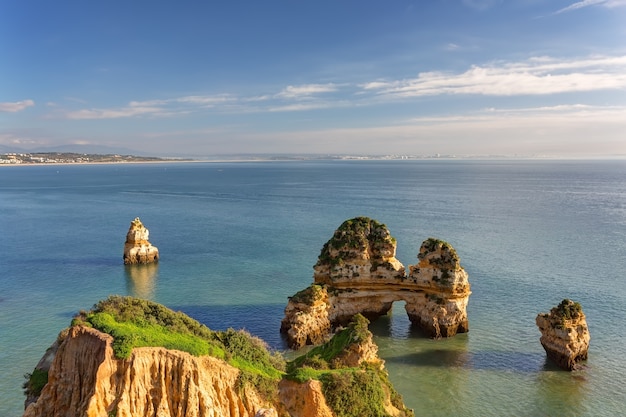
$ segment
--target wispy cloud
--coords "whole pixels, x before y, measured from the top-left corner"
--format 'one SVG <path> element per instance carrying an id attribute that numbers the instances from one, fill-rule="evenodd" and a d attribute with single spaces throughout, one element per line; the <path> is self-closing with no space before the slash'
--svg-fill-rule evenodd
<path id="1" fill-rule="evenodd" d="M 330 108 L 371 106 L 386 102 L 398 102 L 436 96 L 471 95 L 501 97 L 542 96 L 569 93 L 585 93 L 611 90 L 626 91 L 626 56 L 594 56 L 572 59 L 562 59 L 539 55 L 522 61 L 502 61 L 472 66 L 461 72 L 428 71 L 411 78 L 395 79 L 377 79 L 360 84 L 352 83 L 348 81 L 340 83 L 313 83 L 298 85 L 289 85 L 275 92 L 259 91 L 247 96 L 230 93 L 211 95 L 191 95 L 154 99 L 135 100 L 118 107 L 98 107 L 64 111 L 56 107 L 54 113 L 68 119 L 80 120 L 89 119 L 144 118 L 171 117 L 206 112 L 236 113 L 283 112 L 307 111 Z M 8 103 L 15 107 L 20 103 Z"/>
<path id="2" fill-rule="evenodd" d="M 279 97 L 292 99 L 296 99 L 306 97 L 310 97 L 316 94 L 333 92 L 337 91 L 337 86 L 331 82 L 327 84 L 308 84 L 296 86 L 289 85 L 276 95 Z"/>
<path id="3" fill-rule="evenodd" d="M 116 109 L 85 109 L 67 112 L 65 115 L 67 119 L 77 120 L 94 119 L 110 119 L 134 117 L 143 115 L 158 114 L 162 112 L 162 108 L 156 107 L 146 107 L 137 105 L 137 103 L 132 103 L 129 106 Z"/>
<path id="4" fill-rule="evenodd" d="M 556 11 L 554 14 L 559 14 L 576 10 L 592 6 L 600 5 L 604 7 L 611 8 L 617 7 L 626 6 L 626 0 L 583 0 L 578 2 L 577 2 Z"/>
<path id="5" fill-rule="evenodd" d="M 29 99 L 25 100 L 16 102 L 0 102 L 0 112 L 8 112 L 13 113 L 21 111 L 27 108 L 35 105 L 35 101 Z"/>
<path id="6" fill-rule="evenodd" d="M 194 111 L 215 107 L 216 105 L 235 101 L 235 99 L 228 95 L 206 96 L 198 95 L 173 98 L 136 101 L 131 101 L 125 106 L 114 108 L 98 108 L 82 109 L 74 111 L 68 111 L 64 113 L 64 117 L 68 119 L 78 120 L 95 119 L 108 119 L 127 118 L 144 116 L 145 117 L 170 117 L 176 115 L 188 114 Z"/>
<path id="7" fill-rule="evenodd" d="M 451 94 L 466 94 L 500 96 L 542 95 L 612 89 L 626 89 L 626 56 L 618 57 L 596 57 L 579 60 L 560 60 L 547 57 L 534 58 L 523 62 L 499 63 L 483 66 L 473 66 L 465 72 L 457 74 L 434 71 L 421 73 L 416 78 L 388 81 L 375 81 L 361 85 L 364 90 L 375 91 L 380 95 L 402 98 Z"/>

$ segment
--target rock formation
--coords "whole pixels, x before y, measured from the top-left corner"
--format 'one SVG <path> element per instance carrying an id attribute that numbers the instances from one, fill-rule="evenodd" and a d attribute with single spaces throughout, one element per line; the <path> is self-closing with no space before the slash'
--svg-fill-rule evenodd
<path id="1" fill-rule="evenodd" d="M 541 333 L 540 341 L 546 352 L 548 357 L 560 367 L 569 371 L 577 369 L 580 361 L 587 360 L 590 337 L 586 320 L 580 304 L 568 299 L 564 299 L 558 306 L 551 309 L 549 313 L 540 313 L 536 318 L 536 323 Z"/>
<path id="2" fill-rule="evenodd" d="M 251 417 L 267 406 L 253 390 L 238 390 L 239 370 L 218 359 L 208 356 L 195 357 L 185 352 L 157 347 L 135 348 L 127 361 L 115 358 L 112 347 L 115 338 L 97 330 L 82 326 L 73 326 L 58 350 L 49 371 L 48 381 L 37 401 L 26 408 L 24 417 L 57 416 L 97 416 L 136 417 L 143 416 L 196 417 L 210 415 L 216 416 Z"/>
<path id="3" fill-rule="evenodd" d="M 372 334 L 368 329 L 369 320 L 357 313 L 349 324 L 338 332 L 326 343 L 316 347 L 289 363 L 287 367 L 288 376 L 280 382 L 279 389 L 281 401 L 291 417 L 333 417 L 337 415 L 413 417 L 413 411 L 406 408 L 400 396 L 388 381 L 388 375 L 384 368 L 384 362 L 378 356 L 378 347 L 374 344 Z M 317 379 L 308 378 L 309 373 L 318 375 Z"/>
<path id="4" fill-rule="evenodd" d="M 390 384 L 365 319 L 360 315 L 324 347 L 310 352 L 315 356 L 297 358 L 289 364 L 287 373 L 268 363 L 278 363 L 276 358 L 265 361 L 272 356 L 251 337 L 236 331 L 214 332 L 181 313 L 175 313 L 158 304 L 129 297 L 111 297 L 97 305 L 89 312 L 81 312 L 47 352 L 37 366 L 46 378 L 41 386 L 35 388 L 30 381 L 26 384 L 29 397 L 23 417 L 65 416 L 168 417 L 285 417 L 383 415 L 369 410 L 383 408 L 390 417 L 409 417 L 413 415 Z M 195 336 L 214 345 L 210 354 L 195 355 L 179 350 L 156 346 L 131 348 L 126 358 L 119 358 L 120 345 L 142 339 L 141 326 L 148 327 L 151 341 L 158 334 L 164 334 L 169 345 L 176 334 L 188 341 Z M 375 399 L 364 398 L 357 413 L 345 413 L 345 403 L 365 389 L 379 393 Z M 346 376 L 355 378 L 355 383 L 336 387 L 328 382 Z M 319 378 L 302 376 L 323 362 L 324 370 Z M 139 326 L 128 336 L 123 333 L 129 326 Z"/>
<path id="5" fill-rule="evenodd" d="M 336 327 L 350 321 L 355 314 L 360 313 L 371 319 L 387 314 L 394 302 L 401 300 L 406 302 L 405 308 L 412 323 L 421 328 L 433 338 L 449 337 L 459 333 L 467 332 L 469 328 L 466 309 L 471 292 L 467 274 L 461 266 L 455 250 L 446 242 L 432 238 L 427 239 L 422 245 L 418 256 L 419 263 L 409 267 L 408 276 L 404 267 L 396 258 L 396 241 L 390 234 L 385 225 L 364 216 L 345 221 L 336 231 L 333 236 L 323 247 L 317 263 L 314 267 L 314 284 L 290 297 L 281 326 L 281 331 L 286 334 L 289 346 L 296 349 L 308 344 L 318 344 L 324 341 Z"/>
<path id="6" fill-rule="evenodd" d="M 123 257 L 125 264 L 145 264 L 158 261 L 159 257 L 158 248 L 151 245 L 148 239 L 149 235 L 149 231 L 144 226 L 138 217 L 131 222 L 126 238 Z"/>

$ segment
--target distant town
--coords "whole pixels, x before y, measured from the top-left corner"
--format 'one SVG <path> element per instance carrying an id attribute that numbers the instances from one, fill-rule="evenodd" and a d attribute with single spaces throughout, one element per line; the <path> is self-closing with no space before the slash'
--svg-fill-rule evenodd
<path id="1" fill-rule="evenodd" d="M 0 154 L 0 164 L 68 164 L 91 163 L 116 163 L 149 162 L 159 162 L 172 161 L 172 159 L 128 155 L 112 154 L 90 154 L 74 153 L 52 152 L 45 152 L 41 153 L 10 153 Z"/>

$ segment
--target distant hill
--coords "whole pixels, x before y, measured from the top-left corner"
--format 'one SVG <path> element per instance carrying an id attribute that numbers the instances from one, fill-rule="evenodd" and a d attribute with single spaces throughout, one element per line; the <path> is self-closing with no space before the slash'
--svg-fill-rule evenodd
<path id="1" fill-rule="evenodd" d="M 100 145 L 91 145 L 70 144 L 66 145 L 62 145 L 50 147 L 39 148 L 35 150 L 29 150 L 29 152 L 52 152 L 69 153 L 92 154 L 114 154 L 127 155 L 148 156 L 146 152 L 144 152 L 127 148 L 117 147 L 112 147 Z"/>

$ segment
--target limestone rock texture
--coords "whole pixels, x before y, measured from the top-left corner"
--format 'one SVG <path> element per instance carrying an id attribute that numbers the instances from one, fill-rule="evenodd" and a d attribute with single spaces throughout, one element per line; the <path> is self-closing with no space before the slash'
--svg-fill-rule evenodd
<path id="1" fill-rule="evenodd" d="M 159 261 L 159 252 L 157 247 L 151 245 L 148 239 L 149 237 L 149 231 L 137 216 L 130 224 L 129 230 L 128 230 L 124 247 L 123 259 L 125 264 L 146 264 Z"/>
<path id="2" fill-rule="evenodd" d="M 359 314 L 327 342 L 288 362 L 276 357 L 268 362 L 261 357 L 270 353 L 260 341 L 237 331 L 214 332 L 181 313 L 174 312 L 155 303 L 130 297 L 113 296 L 97 304 L 91 312 L 81 311 L 73 320 L 71 326 L 63 331 L 36 367 L 46 374 L 46 382 L 41 386 L 27 388 L 31 395 L 25 405 L 24 417 L 262 417 L 300 417 L 370 416 L 414 417 L 413 411 L 407 408 L 391 383 L 368 327 L 369 321 Z M 131 345 L 122 358 L 115 354 L 128 338 L 141 333 L 138 326 L 130 336 L 119 328 L 148 322 L 151 335 L 167 335 L 166 344 L 172 343 L 172 333 L 182 337 L 193 334 L 206 341 L 218 342 L 210 352 L 218 354 L 228 352 L 222 357 L 233 359 L 233 364 L 244 365 L 239 369 L 210 353 L 196 356 L 182 351 L 160 347 L 137 347 L 145 344 Z M 110 329 L 103 332 L 98 325 Z M 250 373 L 252 368 L 261 373 Z"/>
<path id="3" fill-rule="evenodd" d="M 322 389 L 322 383 L 317 380 L 310 380 L 301 383 L 294 381 L 283 379 L 279 384 L 279 395 L 283 403 L 289 412 L 290 417 L 336 417 L 326 402 Z"/>
<path id="4" fill-rule="evenodd" d="M 392 417 L 414 417 L 414 412 L 406 407 L 401 398 L 390 383 L 382 360 L 378 356 L 378 348 L 373 339 L 373 335 L 368 328 L 369 322 L 362 314 L 356 314 L 351 322 L 340 330 L 328 341 L 311 349 L 291 362 L 287 366 L 288 374 L 294 375 L 293 369 L 315 369 L 320 372 L 319 379 L 309 379 L 298 381 L 291 378 L 284 378 L 279 385 L 279 394 L 281 401 L 291 417 L 332 417 L 336 415 L 364 416 L 377 415 Z"/>
<path id="5" fill-rule="evenodd" d="M 82 326 L 73 326 L 56 352 L 48 373 L 48 381 L 36 402 L 27 406 L 23 417 L 63 416 L 68 417 L 104 417 L 108 416 L 127 417 L 157 416 L 162 417 L 220 417 L 224 416 L 237 417 L 278 416 L 272 405 L 264 403 L 253 390 L 240 391 L 237 387 L 238 370 L 219 359 L 208 356 L 196 357 L 184 352 L 153 347 L 134 348 L 128 360 L 115 358 L 112 347 L 113 337 L 94 329 Z"/>
<path id="6" fill-rule="evenodd" d="M 290 298 L 285 310 L 285 316 L 281 323 L 281 332 L 285 333 L 289 347 L 297 349 L 307 344 L 317 344 L 327 339 L 334 329 L 349 322 L 358 312 L 371 320 L 388 313 L 395 301 L 406 301 L 405 308 L 412 323 L 434 338 L 450 337 L 470 330 L 466 310 L 471 291 L 467 273 L 461 266 L 459 257 L 452 246 L 441 240 L 430 238 L 423 242 L 418 255 L 419 263 L 408 267 L 408 274 L 402 263 L 395 258 L 397 244 L 385 225 L 366 217 L 358 217 L 346 221 L 335 231 L 333 236 L 323 247 L 317 262 L 314 266 L 313 284 Z"/>
<path id="7" fill-rule="evenodd" d="M 590 335 L 585 317 L 580 304 L 565 298 L 557 307 L 552 308 L 549 313 L 540 313 L 536 318 L 536 323 L 541 333 L 540 342 L 545 350 L 548 357 L 560 367 L 568 371 L 577 370 L 580 366 L 580 362 L 587 359 L 590 339 Z"/>

